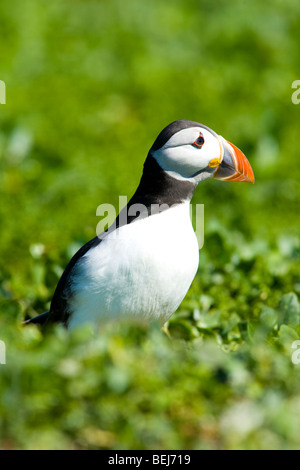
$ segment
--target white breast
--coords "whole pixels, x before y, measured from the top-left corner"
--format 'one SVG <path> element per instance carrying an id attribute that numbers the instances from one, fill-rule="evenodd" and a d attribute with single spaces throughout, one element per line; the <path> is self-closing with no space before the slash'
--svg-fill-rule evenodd
<path id="1" fill-rule="evenodd" d="M 137 317 L 143 319 L 159 319 L 164 322 L 177 309 L 187 292 L 198 268 L 199 254 L 197 240 L 192 227 L 189 214 L 189 202 L 178 205 L 159 214 L 138 220 L 122 227 L 113 232 L 97 246 L 91 249 L 77 262 L 72 279 L 72 297 L 70 301 L 70 307 L 71 315 L 69 325 L 70 329 L 85 322 L 98 323 L 107 318 L 130 317 Z"/>

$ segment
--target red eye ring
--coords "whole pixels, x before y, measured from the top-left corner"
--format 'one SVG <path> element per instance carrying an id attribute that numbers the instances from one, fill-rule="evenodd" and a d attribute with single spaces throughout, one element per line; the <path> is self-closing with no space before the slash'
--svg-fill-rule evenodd
<path id="1" fill-rule="evenodd" d="M 194 146 L 198 148 L 202 148 L 205 142 L 205 140 L 202 133 L 200 133 L 199 136 L 193 144 Z"/>

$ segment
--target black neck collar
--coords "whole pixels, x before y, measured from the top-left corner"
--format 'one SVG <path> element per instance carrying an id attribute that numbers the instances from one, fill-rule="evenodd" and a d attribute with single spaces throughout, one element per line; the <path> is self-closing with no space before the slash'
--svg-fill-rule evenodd
<path id="1" fill-rule="evenodd" d="M 143 174 L 138 187 L 135 193 L 128 203 L 119 214 L 116 220 L 116 227 L 131 223 L 137 218 L 142 218 L 159 213 L 175 205 L 191 200 L 197 184 L 190 181 L 178 180 L 174 178 L 164 171 L 150 153 L 149 153 L 144 164 Z"/>

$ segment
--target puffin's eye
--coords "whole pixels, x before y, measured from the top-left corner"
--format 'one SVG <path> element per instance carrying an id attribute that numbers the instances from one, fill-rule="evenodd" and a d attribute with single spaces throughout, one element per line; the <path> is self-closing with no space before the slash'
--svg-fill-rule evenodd
<path id="1" fill-rule="evenodd" d="M 198 148 L 202 148 L 203 144 L 204 146 L 205 140 L 203 136 L 202 133 L 200 133 L 198 138 L 196 140 L 192 145 Z"/>

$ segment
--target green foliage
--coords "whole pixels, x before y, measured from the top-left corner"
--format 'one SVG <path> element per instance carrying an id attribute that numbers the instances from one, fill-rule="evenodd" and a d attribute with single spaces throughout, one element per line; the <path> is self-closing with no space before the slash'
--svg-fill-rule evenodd
<path id="1" fill-rule="evenodd" d="M 291 103 L 291 83 L 299 78 L 299 52 L 300 4 L 294 0 L 250 2 L 191 0 L 132 2 L 76 0 L 71 4 L 63 0 L 0 2 L 0 80 L 6 81 L 6 105 L 0 105 L 0 339 L 6 343 L 6 365 L 0 365 L 0 447 L 4 449 L 211 449 L 300 449 L 299 422 L 300 415 L 299 388 L 300 365 L 292 363 L 293 343 L 300 339 L 299 138 L 299 107 Z M 156 324 L 148 328 L 134 325 L 109 325 L 95 336 L 88 328 L 69 334 L 58 326 L 44 334 L 36 327 L 22 328 L 21 321 L 47 309 L 57 282 L 69 259 L 79 246 L 96 235 L 96 207 L 103 202 L 118 205 L 118 195 L 131 196 L 139 180 L 145 155 L 159 131 L 175 118 L 201 121 L 241 148 L 252 164 L 256 178 L 255 186 L 208 181 L 199 187 L 192 202 L 205 204 L 205 244 L 201 251 L 199 272 L 179 311 L 169 320 L 167 337 Z"/>

